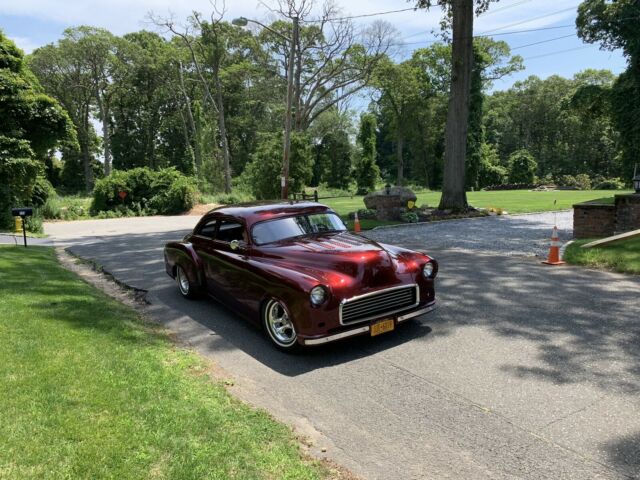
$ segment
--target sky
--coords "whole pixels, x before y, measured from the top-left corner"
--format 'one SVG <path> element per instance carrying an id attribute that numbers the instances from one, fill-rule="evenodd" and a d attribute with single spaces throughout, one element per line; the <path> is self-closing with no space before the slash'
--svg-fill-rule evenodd
<path id="1" fill-rule="evenodd" d="M 620 51 L 601 51 L 597 45 L 584 44 L 576 35 L 575 26 L 576 9 L 580 2 L 576 0 L 503 0 L 491 4 L 489 11 L 475 19 L 474 34 L 492 34 L 496 40 L 504 40 L 511 46 L 513 54 L 520 54 L 524 59 L 525 70 L 495 82 L 493 90 L 507 89 L 515 82 L 535 74 L 543 79 L 554 74 L 569 77 L 586 68 L 609 69 L 618 75 L 626 68 L 626 62 Z M 65 28 L 84 24 L 105 28 L 118 35 L 142 29 L 156 30 L 147 18 L 150 12 L 162 16 L 172 15 L 177 20 L 184 20 L 194 10 L 208 14 L 211 10 L 211 3 L 206 0 L 0 0 L 0 28 L 27 53 L 40 46 L 57 41 Z M 354 19 L 357 24 L 365 25 L 375 20 L 384 20 L 395 26 L 404 45 L 397 54 L 398 59 L 407 58 L 414 49 L 427 46 L 435 40 L 434 31 L 438 32 L 441 11 L 438 7 L 431 10 L 407 11 Z M 412 4 L 398 0 L 333 0 L 341 9 L 344 16 L 370 14 L 411 8 Z M 225 20 L 243 16 L 267 23 L 275 18 L 266 6 L 273 6 L 277 0 L 226 0 Z"/>

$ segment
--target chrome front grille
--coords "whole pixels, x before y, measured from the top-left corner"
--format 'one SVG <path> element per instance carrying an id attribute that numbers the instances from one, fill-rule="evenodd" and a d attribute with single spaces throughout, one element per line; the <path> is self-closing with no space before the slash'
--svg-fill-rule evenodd
<path id="1" fill-rule="evenodd" d="M 390 315 L 415 306 L 419 303 L 419 293 L 418 286 L 414 284 L 391 288 L 343 300 L 340 306 L 340 322 L 346 325 L 381 317 L 386 315 Z"/>

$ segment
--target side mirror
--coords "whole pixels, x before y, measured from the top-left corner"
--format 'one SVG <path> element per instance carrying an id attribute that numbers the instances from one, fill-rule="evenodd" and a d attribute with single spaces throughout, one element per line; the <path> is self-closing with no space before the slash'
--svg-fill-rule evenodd
<path id="1" fill-rule="evenodd" d="M 230 247 L 232 251 L 244 250 L 246 248 L 246 244 L 244 241 L 236 240 L 232 240 L 230 243 Z"/>

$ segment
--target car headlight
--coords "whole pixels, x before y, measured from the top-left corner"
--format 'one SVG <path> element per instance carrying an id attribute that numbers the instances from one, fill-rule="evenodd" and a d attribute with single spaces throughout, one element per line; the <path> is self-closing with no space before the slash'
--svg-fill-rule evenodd
<path id="1" fill-rule="evenodd" d="M 326 301 L 328 297 L 328 293 L 326 289 L 322 286 L 316 286 L 311 290 L 310 295 L 310 300 L 313 305 L 318 306 L 322 304 Z"/>
<path id="2" fill-rule="evenodd" d="M 427 262 L 423 267 L 422 273 L 424 278 L 432 278 L 433 276 L 434 270 L 434 266 L 432 262 Z"/>

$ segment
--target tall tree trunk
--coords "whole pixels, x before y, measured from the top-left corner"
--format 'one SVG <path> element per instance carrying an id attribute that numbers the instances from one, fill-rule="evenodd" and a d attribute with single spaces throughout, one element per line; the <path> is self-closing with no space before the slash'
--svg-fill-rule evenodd
<path id="1" fill-rule="evenodd" d="M 223 162 L 225 186 L 225 193 L 231 193 L 231 176 L 230 157 L 227 137 L 226 128 L 224 108 L 224 103 L 222 93 L 222 87 L 219 76 L 219 73 L 216 67 L 214 72 L 216 87 L 216 93 L 218 116 L 218 121 L 222 146 L 223 156 Z"/>
<path id="2" fill-rule="evenodd" d="M 81 134 L 81 153 L 84 173 L 85 185 L 85 190 L 88 194 L 93 188 L 93 174 L 89 149 L 89 113 L 88 108 L 83 113 L 83 128 Z"/>
<path id="3" fill-rule="evenodd" d="M 452 72 L 445 138 L 445 153 L 443 186 L 439 209 L 464 209 L 468 206 L 465 189 L 465 164 L 469 108 L 469 103 L 471 72 L 473 61 L 472 37 L 473 33 L 473 0 L 452 0 L 453 33 L 452 50 Z"/>
<path id="4" fill-rule="evenodd" d="M 397 136 L 397 185 L 401 187 L 403 183 L 404 165 L 403 153 L 404 141 L 404 136 L 400 131 Z"/>
<path id="5" fill-rule="evenodd" d="M 105 101 L 102 95 L 96 93 L 96 98 L 98 105 L 102 123 L 103 143 L 104 167 L 104 172 L 105 176 L 109 176 L 111 172 L 112 166 L 110 143 L 110 135 L 109 122 L 110 110 L 109 101 Z"/>
<path id="6" fill-rule="evenodd" d="M 294 96 L 295 120 L 295 131 L 300 132 L 304 130 L 303 126 L 302 109 L 301 103 L 302 101 L 301 82 L 302 60 L 302 53 L 299 38 L 296 38 L 296 60 L 295 67 L 296 69 L 294 77 L 294 87 L 295 91 Z"/>
<path id="7" fill-rule="evenodd" d="M 182 69 L 182 63 L 180 63 L 179 70 L 180 89 L 184 98 L 186 111 L 187 111 L 187 119 L 192 133 L 190 139 L 187 140 L 191 147 L 195 163 L 196 176 L 199 178 L 202 170 L 202 158 L 200 140 L 198 132 L 191 108 L 191 102 L 184 84 L 184 81 Z"/>

